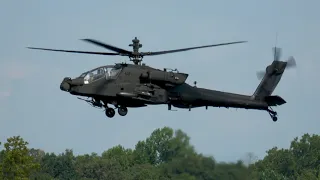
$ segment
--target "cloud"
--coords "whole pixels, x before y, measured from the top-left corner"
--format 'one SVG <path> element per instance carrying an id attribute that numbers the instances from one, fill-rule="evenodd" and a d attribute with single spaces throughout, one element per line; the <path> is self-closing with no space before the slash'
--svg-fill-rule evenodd
<path id="1" fill-rule="evenodd" d="M 11 95 L 11 91 L 9 90 L 5 91 L 0 91 L 0 100 L 4 99 L 10 96 Z"/>
<path id="2" fill-rule="evenodd" d="M 12 94 L 11 87 L 12 81 L 17 80 L 21 80 L 27 78 L 35 72 L 35 66 L 29 65 L 31 64 L 26 64 L 20 63 L 16 61 L 10 61 L 12 62 L 6 61 L 8 62 L 4 62 L 0 63 L 0 72 L 1 82 L 2 86 L 0 90 L 0 100 L 2 100 L 11 96 Z"/>
<path id="3" fill-rule="evenodd" d="M 2 74 L 5 78 L 6 79 L 10 81 L 13 80 L 19 79 L 23 79 L 32 74 L 32 70 L 35 69 L 30 65 L 23 64 L 15 62 L 9 62 L 11 63 L 6 63 L 2 65 L 0 71 L 1 69 Z"/>

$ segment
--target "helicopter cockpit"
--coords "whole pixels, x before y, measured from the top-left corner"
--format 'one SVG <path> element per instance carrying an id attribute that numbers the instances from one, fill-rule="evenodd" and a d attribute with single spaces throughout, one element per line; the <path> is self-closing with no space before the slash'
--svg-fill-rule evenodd
<path id="1" fill-rule="evenodd" d="M 84 78 L 84 84 L 89 84 L 95 81 L 104 77 L 108 80 L 115 79 L 116 79 L 119 73 L 121 72 L 122 68 L 123 67 L 117 66 L 106 66 L 102 67 L 96 68 L 92 70 L 82 74 L 79 76 Z"/>

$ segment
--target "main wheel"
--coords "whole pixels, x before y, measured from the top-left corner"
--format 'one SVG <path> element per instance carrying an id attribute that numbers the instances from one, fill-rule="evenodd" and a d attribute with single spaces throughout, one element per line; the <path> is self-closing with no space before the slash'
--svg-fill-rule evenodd
<path id="1" fill-rule="evenodd" d="M 129 110 L 125 107 L 122 107 L 122 106 L 118 108 L 118 113 L 120 116 L 124 116 L 127 115 L 128 111 Z"/>
<path id="2" fill-rule="evenodd" d="M 105 111 L 106 116 L 110 118 L 114 117 L 115 114 L 115 110 L 111 108 L 107 108 Z"/>

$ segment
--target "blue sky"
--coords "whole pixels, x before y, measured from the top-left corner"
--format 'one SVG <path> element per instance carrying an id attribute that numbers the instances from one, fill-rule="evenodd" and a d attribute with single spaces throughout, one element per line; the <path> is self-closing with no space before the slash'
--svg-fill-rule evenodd
<path id="1" fill-rule="evenodd" d="M 81 0 L 67 1 L 59 0 L 53 1 L 43 0 L 13 1 L 0 2 L 0 40 L 0 75 L 2 84 L 0 88 L 0 141 L 4 141 L 9 136 L 20 135 L 34 147 L 50 152 L 61 152 L 70 147 L 78 154 L 100 152 L 118 144 L 132 148 L 138 141 L 147 138 L 154 129 L 166 126 L 185 131 L 191 138 L 191 142 L 199 152 L 213 156 L 220 161 L 234 161 L 245 156 L 246 152 L 254 152 L 260 159 L 265 155 L 265 151 L 275 146 L 287 148 L 294 137 L 307 133 L 319 133 L 319 89 L 318 81 L 320 28 L 319 12 L 320 2 L 316 0 L 303 1 L 293 0 L 278 1 L 274 0 L 264 1 L 249 0 L 237 1 L 194 1 L 188 0 L 164 1 L 105 1 L 99 0 L 92 2 Z M 283 50 L 283 59 L 294 55 L 298 65 L 297 69 L 286 71 L 274 93 L 283 97 L 288 103 L 278 108 L 279 122 L 273 123 L 267 112 L 249 110 L 217 108 L 186 110 L 168 111 L 166 106 L 152 106 L 144 108 L 130 109 L 126 117 L 116 116 L 112 119 L 106 118 L 103 111 L 94 108 L 59 89 L 60 81 L 67 76 L 73 77 L 97 66 L 126 61 L 126 57 L 111 57 L 26 50 L 25 46 L 100 51 L 105 50 L 79 40 L 83 38 L 92 38 L 128 49 L 132 39 L 137 36 L 143 45 L 142 51 L 154 51 L 241 40 L 247 40 L 247 43 L 144 58 L 144 63 L 159 68 L 177 68 L 182 72 L 189 73 L 188 83 L 195 81 L 202 87 L 252 95 L 259 82 L 256 77 L 256 71 L 265 69 L 266 65 L 272 62 L 272 48 L 278 33 L 278 44 Z"/>

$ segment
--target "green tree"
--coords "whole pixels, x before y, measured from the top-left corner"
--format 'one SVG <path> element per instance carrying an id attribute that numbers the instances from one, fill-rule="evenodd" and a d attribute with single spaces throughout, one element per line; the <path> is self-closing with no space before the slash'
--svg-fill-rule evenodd
<path id="1" fill-rule="evenodd" d="M 29 155 L 36 161 L 34 162 L 40 163 L 45 154 L 45 152 L 43 150 L 31 148 L 29 151 Z"/>
<path id="2" fill-rule="evenodd" d="M 102 167 L 101 158 L 95 153 L 90 154 L 92 155 L 87 154 L 83 155 L 80 155 L 76 157 L 76 162 L 75 167 L 76 165 L 76 171 L 79 177 L 83 178 L 92 179 L 99 179 L 99 177 L 103 174 L 102 169 L 103 165 Z"/>
<path id="3" fill-rule="evenodd" d="M 226 163 L 220 162 L 222 163 L 217 163 L 215 170 L 214 179 L 227 180 L 231 179 L 236 180 L 252 180 L 252 178 L 250 178 L 248 170 L 248 167 L 244 165 L 242 161 L 239 160 L 238 162 L 234 163 Z"/>
<path id="4" fill-rule="evenodd" d="M 165 127 L 163 128 L 154 130 L 150 136 L 144 141 L 139 141 L 136 146 L 135 148 L 134 155 L 134 159 L 136 163 L 143 164 L 149 163 L 153 165 L 156 165 L 166 161 L 169 157 L 170 149 L 172 147 L 170 147 L 173 136 L 173 131 L 171 128 Z"/>
<path id="5" fill-rule="evenodd" d="M 159 168 L 156 167 L 150 164 L 137 164 L 129 169 L 125 172 L 125 176 L 126 176 L 125 180 L 137 180 L 135 179 L 144 180 L 151 180 L 149 179 L 155 180 L 159 179 L 161 174 L 160 173 Z"/>
<path id="6" fill-rule="evenodd" d="M 94 153 L 90 155 L 86 154 L 87 155 L 81 155 L 76 158 L 76 171 L 79 178 L 90 179 L 124 179 L 124 169 L 126 169 L 126 167 L 122 165 L 123 161 L 118 161 L 118 157 L 112 158 L 108 158 L 110 151 L 109 151 L 106 156 L 106 152 L 102 154 L 104 154 L 105 158 L 101 157 Z M 127 159 L 124 156 L 123 159 Z M 122 158 L 121 156 L 120 159 Z"/>
<path id="7" fill-rule="evenodd" d="M 319 170 L 313 170 L 308 169 L 304 170 L 298 175 L 297 180 L 320 180 L 320 177 L 318 176 L 319 172 Z"/>
<path id="8" fill-rule="evenodd" d="M 4 145 L 5 148 L 4 151 L 3 159 L 1 164 L 2 174 L 2 179 L 29 179 L 30 175 L 34 172 L 39 168 L 39 164 L 34 161 L 33 157 L 29 155 L 29 149 L 27 148 L 28 142 L 26 142 L 19 136 L 15 136 L 7 139 L 7 141 Z"/>
<path id="9" fill-rule="evenodd" d="M 295 164 L 294 159 L 290 150 L 286 149 L 279 149 L 275 147 L 267 151 L 267 155 L 262 161 L 258 161 L 255 166 L 256 166 L 256 170 L 260 172 L 268 171 L 277 173 L 275 174 L 280 174 L 285 176 L 286 177 L 294 177 L 295 169 Z"/>
<path id="10" fill-rule="evenodd" d="M 162 165 L 162 174 L 163 174 L 168 178 L 179 179 L 183 177 L 188 177 L 190 179 L 194 178 L 199 179 L 207 180 L 215 178 L 214 177 L 215 163 L 213 159 L 214 158 L 205 157 L 201 155 L 195 154 L 191 154 L 183 157 L 178 157 L 167 163 Z"/>
<path id="11" fill-rule="evenodd" d="M 25 142 L 19 136 L 7 139 L 9 140 L 5 145 L 5 149 L 0 152 L 0 179 L 9 179 L 13 177 L 16 179 L 47 180 L 69 179 L 90 180 L 101 180 L 105 179 L 122 180 L 146 179 L 161 180 L 209 180 L 213 179 L 226 180 L 263 180 L 267 179 L 278 180 L 320 180 L 320 136 L 306 134 L 300 138 L 295 138 L 288 149 L 281 149 L 274 147 L 267 151 L 267 155 L 260 161 L 250 152 L 244 160 L 231 163 L 218 162 L 212 157 L 197 153 L 194 148 L 190 143 L 190 139 L 187 134 L 180 130 L 175 131 L 169 127 L 165 127 L 154 130 L 149 137 L 144 140 L 137 143 L 134 149 L 127 149 L 120 145 L 111 148 L 103 152 L 101 156 L 95 153 L 75 156 L 72 150 L 67 150 L 63 153 L 57 155 L 53 153 L 47 153 L 38 149 L 28 149 Z M 41 168 L 37 170 L 39 163 Z"/>
<path id="12" fill-rule="evenodd" d="M 40 166 L 41 164 L 41 173 L 48 174 L 52 177 L 58 177 L 60 169 L 56 169 L 57 165 L 57 156 L 53 153 L 47 153 L 42 157 L 41 161 Z"/>
<path id="13" fill-rule="evenodd" d="M 64 153 L 59 154 L 58 156 L 53 153 L 50 154 L 48 153 L 43 156 L 41 163 L 41 172 L 45 174 L 49 174 L 51 177 L 59 179 L 77 179 L 77 175 L 76 171 L 75 160 L 76 159 L 73 154 L 73 151 L 69 149 L 66 149 Z"/>
<path id="14" fill-rule="evenodd" d="M 3 170 L 3 165 L 2 164 L 4 163 L 2 163 L 4 155 L 3 157 L 3 152 L 5 151 L 1 151 L 0 154 L 0 179 L 4 179 L 3 178 L 2 174 L 3 176 L 2 168 Z M 0 144 L 1 146 L 1 141 Z"/>
<path id="15" fill-rule="evenodd" d="M 305 134 L 300 138 L 302 139 L 295 138 L 291 143 L 290 150 L 292 154 L 293 158 L 295 162 L 295 174 L 301 174 L 305 173 L 309 174 L 311 173 L 317 175 L 315 176 L 319 176 L 320 164 L 320 135 L 315 135 Z"/>
<path id="16" fill-rule="evenodd" d="M 289 180 L 290 178 L 285 177 L 285 176 L 274 171 L 269 169 L 266 169 L 266 170 L 259 173 L 258 175 L 258 179 L 265 180 Z M 307 180 L 306 178 L 305 180 Z"/>
<path id="17" fill-rule="evenodd" d="M 142 164 L 149 163 L 153 165 L 157 165 L 168 162 L 175 158 L 180 156 L 183 157 L 189 154 L 194 154 L 195 152 L 193 147 L 189 143 L 190 138 L 186 134 L 180 130 L 175 131 L 167 126 L 163 128 L 154 130 L 150 136 L 144 141 L 139 141 L 136 146 L 134 152 L 134 162 Z"/>
<path id="18" fill-rule="evenodd" d="M 115 161 L 119 163 L 121 165 L 122 169 L 121 169 L 122 171 L 126 170 L 132 166 L 134 165 L 133 158 L 133 151 L 130 149 L 126 149 L 122 146 L 118 145 L 108 150 L 103 152 L 102 154 L 102 158 L 111 161 Z"/>
<path id="19" fill-rule="evenodd" d="M 255 177 L 264 177 L 268 178 L 273 177 L 280 179 L 295 179 L 299 180 L 306 179 L 320 179 L 320 135 L 313 135 L 305 134 L 299 139 L 297 136 L 291 143 L 290 148 L 286 149 L 279 149 L 275 147 L 267 151 L 267 154 L 264 159 L 257 162 L 253 165 L 254 172 L 251 174 Z"/>

